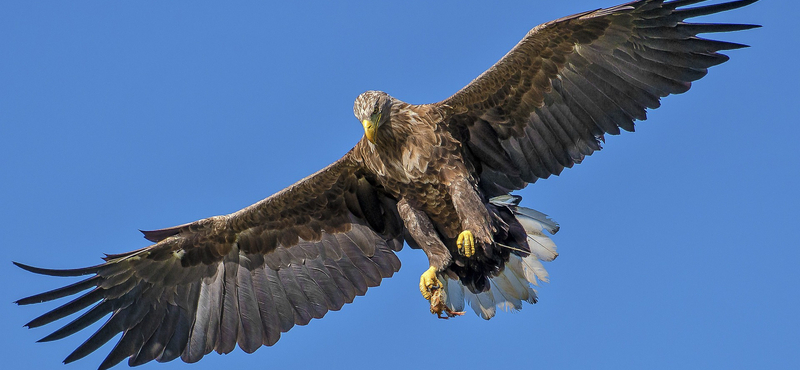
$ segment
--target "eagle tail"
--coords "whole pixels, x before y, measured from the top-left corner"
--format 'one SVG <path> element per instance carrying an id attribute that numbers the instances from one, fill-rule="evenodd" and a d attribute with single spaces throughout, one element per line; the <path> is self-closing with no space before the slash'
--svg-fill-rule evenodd
<path id="1" fill-rule="evenodd" d="M 559 228 L 558 224 L 544 214 L 532 209 L 518 206 L 521 197 L 509 195 L 490 199 L 491 204 L 508 207 L 513 213 L 516 219 L 525 230 L 531 253 L 510 253 L 509 258 L 501 272 L 495 276 L 489 278 L 489 289 L 478 293 L 473 293 L 458 280 L 442 274 L 438 277 L 443 284 L 443 301 L 451 311 L 464 311 L 465 300 L 479 317 L 489 320 L 498 310 L 509 311 L 522 309 L 522 302 L 536 303 L 538 299 L 536 290 L 532 286 L 538 286 L 540 281 L 549 282 L 548 274 L 541 262 L 554 260 L 558 255 L 555 244 L 547 234 L 556 234 Z"/>

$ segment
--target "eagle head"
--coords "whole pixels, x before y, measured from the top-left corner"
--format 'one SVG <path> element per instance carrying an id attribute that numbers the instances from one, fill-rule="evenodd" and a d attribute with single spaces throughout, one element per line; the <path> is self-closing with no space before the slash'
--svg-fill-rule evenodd
<path id="1" fill-rule="evenodd" d="M 392 103 L 392 98 L 387 93 L 380 91 L 366 91 L 357 97 L 354 104 L 354 114 L 364 127 L 366 138 L 375 145 L 377 135 L 377 131 L 381 125 L 389 120 Z"/>

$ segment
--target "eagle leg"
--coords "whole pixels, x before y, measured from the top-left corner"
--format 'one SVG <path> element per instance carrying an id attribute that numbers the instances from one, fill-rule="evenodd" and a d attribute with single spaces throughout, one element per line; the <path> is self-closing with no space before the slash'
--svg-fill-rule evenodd
<path id="1" fill-rule="evenodd" d="M 469 181 L 467 177 L 454 175 L 449 180 L 449 191 L 454 207 L 460 218 L 462 231 L 457 238 L 457 242 L 458 252 L 468 258 L 473 256 L 476 251 L 476 242 L 481 244 L 484 250 L 493 244 L 492 234 L 493 234 L 491 218 L 485 204 L 482 200 L 477 187 Z"/>
<path id="2" fill-rule="evenodd" d="M 420 246 L 428 257 L 430 266 L 428 270 L 420 276 L 420 290 L 423 296 L 426 300 L 430 300 L 432 296 L 434 287 L 443 287 L 441 282 L 436 276 L 437 272 L 444 270 L 451 263 L 451 256 L 449 251 L 439 237 L 429 217 L 422 211 L 411 206 L 406 199 L 402 199 L 397 203 L 398 212 L 402 218 L 407 231 L 416 244 Z"/>
<path id="3" fill-rule="evenodd" d="M 459 235 L 457 239 L 458 250 L 460 254 L 461 254 L 468 258 L 475 254 L 475 241 L 472 232 L 468 230 L 463 230 Z"/>

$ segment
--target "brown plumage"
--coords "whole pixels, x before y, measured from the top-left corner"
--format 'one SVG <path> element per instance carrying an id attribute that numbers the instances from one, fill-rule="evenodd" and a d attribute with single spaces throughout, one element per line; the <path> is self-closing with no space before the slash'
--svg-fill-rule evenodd
<path id="1" fill-rule="evenodd" d="M 711 67 L 729 59 L 717 51 L 740 48 L 744 45 L 698 38 L 696 34 L 750 29 L 753 25 L 684 23 L 687 18 L 733 9 L 756 2 L 749 0 L 686 8 L 703 0 L 641 1 L 570 16 L 538 26 L 495 65 L 450 98 L 436 104 L 410 105 L 379 91 L 368 91 L 357 98 L 353 110 L 367 133 L 345 157 L 284 190 L 238 212 L 143 234 L 155 244 L 133 252 L 107 256 L 102 265 L 70 270 L 43 269 L 17 264 L 28 271 L 55 276 L 89 275 L 87 280 L 20 300 L 18 304 L 38 303 L 90 291 L 30 322 L 29 327 L 39 327 L 91 306 L 87 312 L 42 340 L 47 341 L 69 336 L 113 312 L 107 322 L 64 361 L 70 362 L 87 355 L 119 333 L 124 335 L 99 368 L 109 368 L 127 357 L 131 365 L 179 358 L 192 363 L 213 350 L 227 354 L 238 344 L 246 353 L 276 342 L 281 333 L 340 308 L 396 272 L 401 265 L 395 254 L 405 242 L 426 252 L 441 286 L 435 299 L 440 310 L 461 311 L 465 297 L 482 317 L 491 318 L 496 304 L 519 308 L 522 301 L 535 302 L 537 296 L 528 284 L 547 279 L 539 261 L 550 261 L 557 255 L 543 231 L 556 232 L 557 226 L 543 215 L 517 206 L 520 199 L 507 193 L 567 169 L 599 149 L 604 135 L 634 130 L 633 121 L 646 119 L 646 108 L 658 108 L 660 97 L 684 92 Z M 476 253 L 470 256 L 456 244 L 463 231 L 474 234 Z"/>

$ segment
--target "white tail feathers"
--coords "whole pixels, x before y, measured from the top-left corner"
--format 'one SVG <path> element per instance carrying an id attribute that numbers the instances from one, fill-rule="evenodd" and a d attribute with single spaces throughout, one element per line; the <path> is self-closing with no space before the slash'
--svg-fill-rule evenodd
<path id="1" fill-rule="evenodd" d="M 505 311 L 518 310 L 522 309 L 522 302 L 535 303 L 537 299 L 536 291 L 531 287 L 531 283 L 536 284 L 536 280 L 539 275 L 530 269 L 525 270 L 523 259 L 518 256 L 512 254 L 504 270 L 497 276 L 490 279 L 490 290 L 476 294 L 471 292 L 458 281 L 451 279 L 444 275 L 438 275 L 444 286 L 442 298 L 448 308 L 454 311 L 463 311 L 466 301 L 478 316 L 488 320 L 496 314 L 497 309 Z M 546 279 L 546 271 L 543 275 Z M 533 257 L 537 263 L 539 262 Z"/>
<path id="2" fill-rule="evenodd" d="M 549 262 L 555 259 L 558 255 L 555 244 L 544 232 L 545 231 L 551 234 L 555 234 L 559 229 L 559 225 L 546 215 L 533 209 L 516 206 L 510 206 L 516 217 L 527 233 L 528 243 L 530 249 L 540 260 Z"/>
<path id="3" fill-rule="evenodd" d="M 465 298 L 464 294 L 465 288 L 458 281 L 446 278 L 443 276 L 439 276 L 440 281 L 444 284 L 443 290 L 444 294 L 443 299 L 451 310 L 459 312 L 464 311 L 464 303 Z"/>
<path id="4" fill-rule="evenodd" d="M 491 198 L 490 202 L 496 205 L 509 207 L 525 230 L 528 235 L 528 243 L 532 253 L 524 258 L 512 253 L 502 272 L 497 276 L 490 278 L 490 285 L 487 291 L 476 294 L 471 292 L 458 281 L 443 275 L 437 275 L 444 286 L 442 298 L 448 308 L 454 311 L 463 311 L 466 301 L 479 316 L 488 320 L 496 314 L 498 308 L 505 311 L 520 310 L 523 302 L 537 303 L 537 294 L 530 284 L 537 285 L 539 281 L 549 282 L 548 273 L 540 261 L 551 261 L 558 256 L 555 244 L 543 231 L 553 234 L 559 230 L 559 225 L 542 213 L 532 209 L 516 206 L 521 198 L 512 196 Z"/>
<path id="5" fill-rule="evenodd" d="M 545 214 L 529 208 L 517 206 L 510 207 L 514 212 L 519 222 L 525 227 L 526 231 L 537 231 L 541 233 L 543 229 L 547 231 L 551 234 L 557 233 L 560 228 L 559 225 Z"/>

